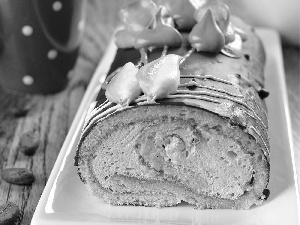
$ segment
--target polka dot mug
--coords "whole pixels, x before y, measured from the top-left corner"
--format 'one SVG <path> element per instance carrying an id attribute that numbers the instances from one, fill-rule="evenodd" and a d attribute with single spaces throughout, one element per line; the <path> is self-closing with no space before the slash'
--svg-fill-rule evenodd
<path id="1" fill-rule="evenodd" d="M 0 85 L 4 88 L 29 93 L 40 93 L 44 94 L 57 92 L 63 89 L 66 85 L 68 81 L 68 73 L 74 66 L 77 57 L 85 21 L 84 8 L 85 4 L 85 0 L 0 0 Z"/>

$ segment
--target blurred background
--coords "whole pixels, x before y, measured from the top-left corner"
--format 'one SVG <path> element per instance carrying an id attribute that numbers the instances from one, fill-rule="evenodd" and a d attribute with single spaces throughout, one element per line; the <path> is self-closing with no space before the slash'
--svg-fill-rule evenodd
<path id="1" fill-rule="evenodd" d="M 282 39 L 284 43 L 293 44 L 299 46 L 300 44 L 300 0 L 253 0 L 249 1 L 245 0 L 224 0 L 225 3 L 228 4 L 232 13 L 238 16 L 254 26 L 260 26 L 273 28 L 279 31 L 281 35 Z"/>

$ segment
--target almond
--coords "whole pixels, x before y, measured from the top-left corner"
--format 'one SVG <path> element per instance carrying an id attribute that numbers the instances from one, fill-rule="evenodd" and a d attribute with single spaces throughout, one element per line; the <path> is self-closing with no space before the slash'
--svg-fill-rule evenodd
<path id="1" fill-rule="evenodd" d="M 35 179 L 35 178 L 33 174 L 30 170 L 23 168 L 7 168 L 2 170 L 1 175 L 2 179 L 11 184 L 22 185 L 29 185 L 33 183 Z"/>
<path id="2" fill-rule="evenodd" d="M 13 225 L 17 224 L 20 218 L 20 213 L 19 209 L 17 205 L 11 202 L 7 202 L 6 204 L 0 206 L 0 224 L 3 225 Z"/>

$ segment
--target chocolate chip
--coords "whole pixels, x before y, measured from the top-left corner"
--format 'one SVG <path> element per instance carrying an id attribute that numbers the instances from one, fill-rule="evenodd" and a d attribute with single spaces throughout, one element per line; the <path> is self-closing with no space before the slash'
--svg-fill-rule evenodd
<path id="1" fill-rule="evenodd" d="M 239 78 L 243 77 L 239 74 L 235 74 L 237 78 L 241 79 Z"/>
<path id="2" fill-rule="evenodd" d="M 193 85 L 185 87 L 189 90 L 193 91 L 197 89 L 198 86 L 196 85 Z"/>
<path id="3" fill-rule="evenodd" d="M 244 54 L 244 57 L 247 59 L 245 60 L 250 60 L 250 58 L 249 54 Z"/>
<path id="4" fill-rule="evenodd" d="M 269 92 L 265 89 L 261 88 L 258 92 L 259 97 L 262 99 L 263 99 L 269 96 Z"/>
<path id="5" fill-rule="evenodd" d="M 3 225 L 13 225 L 17 224 L 20 218 L 20 213 L 19 209 L 17 205 L 11 202 L 7 202 L 6 204 L 0 206 L 0 224 Z"/>
<path id="6" fill-rule="evenodd" d="M 270 190 L 269 189 L 265 189 L 263 190 L 264 200 L 267 200 L 270 194 Z"/>
<path id="7" fill-rule="evenodd" d="M 36 132 L 27 132 L 23 134 L 20 140 L 19 146 L 18 149 L 24 154 L 28 156 L 34 155 L 39 145 L 39 137 Z"/>
<path id="8" fill-rule="evenodd" d="M 11 184 L 22 185 L 29 185 L 33 183 L 35 179 L 35 178 L 33 174 L 30 170 L 23 168 L 7 168 L 2 170 L 1 175 L 2 179 Z"/>
<path id="9" fill-rule="evenodd" d="M 251 181 L 250 179 L 249 185 L 253 185 L 254 181 L 254 176 L 252 176 Z"/>

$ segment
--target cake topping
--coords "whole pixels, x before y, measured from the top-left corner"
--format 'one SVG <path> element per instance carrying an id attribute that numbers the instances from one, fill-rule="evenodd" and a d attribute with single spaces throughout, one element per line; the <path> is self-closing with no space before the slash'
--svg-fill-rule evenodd
<path id="1" fill-rule="evenodd" d="M 227 5 L 223 3 L 215 1 L 207 1 L 195 11 L 194 17 L 198 23 L 201 21 L 208 10 L 209 9 L 211 10 L 213 19 L 215 20 L 218 26 L 224 35 L 226 33 L 228 25 L 229 25 L 230 19 L 229 9 Z"/>
<path id="2" fill-rule="evenodd" d="M 234 41 L 235 39 L 235 30 L 233 25 L 230 21 L 227 28 L 227 29 L 224 35 L 225 37 L 225 44 L 227 44 Z"/>
<path id="3" fill-rule="evenodd" d="M 115 41 L 116 45 L 120 48 L 130 48 L 134 46 L 135 35 L 126 30 L 118 30 L 115 34 Z"/>
<path id="4" fill-rule="evenodd" d="M 107 85 L 105 94 L 108 100 L 112 102 L 120 105 L 124 107 L 127 106 L 139 97 L 143 92 L 147 98 L 147 102 L 153 102 L 157 99 L 162 98 L 172 93 L 175 93 L 178 87 L 180 82 L 180 78 L 179 63 L 182 58 L 180 55 L 169 54 L 151 62 L 147 64 L 139 69 L 132 63 L 130 62 L 127 63 L 112 77 Z"/>
<path id="5" fill-rule="evenodd" d="M 138 72 L 138 68 L 136 68 L 134 64 L 130 62 L 127 62 L 121 69 L 110 81 L 107 86 L 105 94 L 108 100 L 115 103 L 119 104 L 122 106 L 127 106 L 139 96 L 142 92 L 137 79 L 136 75 Z"/>
<path id="6" fill-rule="evenodd" d="M 134 2 L 130 4 L 125 8 L 120 11 L 119 15 L 126 28 L 115 33 L 116 43 L 119 48 L 135 48 L 140 51 L 141 55 L 140 63 L 148 64 L 148 55 L 147 51 L 156 48 L 163 48 L 162 56 L 166 55 L 169 47 L 180 47 L 183 39 L 181 35 L 175 27 L 181 30 L 186 30 L 191 31 L 187 39 L 193 48 L 184 57 L 182 62 L 196 50 L 198 51 L 211 52 L 216 54 L 221 53 L 229 57 L 238 58 L 242 56 L 241 52 L 242 48 L 242 42 L 247 39 L 247 35 L 241 29 L 234 27 L 230 20 L 230 12 L 227 5 L 216 0 L 204 0 L 197 2 L 191 2 L 187 0 L 158 0 L 156 5 L 152 0 L 141 0 L 143 1 Z"/>
<path id="7" fill-rule="evenodd" d="M 209 8 L 201 19 L 193 28 L 190 34 L 189 35 L 189 41 L 193 48 L 196 48 L 197 51 L 206 51 L 210 52 L 217 53 L 224 47 L 225 43 L 224 35 L 213 17 L 213 14 L 211 9 Z"/>
<path id="8" fill-rule="evenodd" d="M 119 15 L 121 21 L 125 28 L 116 32 L 115 36 L 115 40 L 116 44 L 119 48 L 132 48 L 134 45 L 134 40 L 137 34 L 138 34 L 145 29 L 153 25 L 155 19 L 155 15 L 157 11 L 156 5 L 153 1 L 145 0 L 134 2 L 130 4 L 126 7 L 120 10 Z"/>
<path id="9" fill-rule="evenodd" d="M 128 31 L 133 34 L 137 34 L 141 32 L 143 30 L 148 27 L 154 22 L 154 18 L 157 10 L 156 4 L 152 1 L 146 0 L 139 0 L 141 1 L 137 1 L 130 4 L 126 7 L 120 10 L 119 15 L 120 18 L 122 22 L 125 26 L 127 31 Z"/>
<path id="10" fill-rule="evenodd" d="M 195 10 L 195 6 L 191 4 L 192 3 L 188 0 L 158 0 L 157 4 L 165 7 L 166 13 L 168 15 L 174 19 L 175 21 L 175 27 L 179 30 L 191 30 L 194 25 L 196 24 L 196 20 L 194 19 L 192 15 L 194 14 Z"/>
<path id="11" fill-rule="evenodd" d="M 173 27 L 174 23 L 172 18 L 167 16 L 163 17 L 162 12 L 163 7 L 160 7 L 156 15 L 155 20 L 155 24 L 153 29 L 145 29 L 137 35 L 134 41 L 134 47 L 140 50 L 141 56 L 141 60 L 144 64 L 148 63 L 147 53 L 147 49 L 152 49 L 157 47 L 159 48 L 163 47 L 162 56 L 166 55 L 169 46 L 172 47 L 180 47 L 182 42 L 182 38 L 180 33 Z"/>
<path id="12" fill-rule="evenodd" d="M 247 38 L 248 38 L 246 33 L 241 29 L 237 27 L 234 27 L 234 31 L 238 34 L 239 34 L 242 39 L 243 42 L 247 40 Z"/>
<path id="13" fill-rule="evenodd" d="M 235 34 L 235 38 L 233 42 L 231 42 L 224 46 L 224 47 L 221 51 L 223 54 L 233 58 L 240 58 L 242 55 L 242 40 L 240 36 L 241 35 Z"/>
<path id="14" fill-rule="evenodd" d="M 156 16 L 156 24 L 154 28 L 152 29 L 145 29 L 136 36 L 134 43 L 134 47 L 137 49 L 152 47 L 158 47 L 158 48 L 166 46 L 175 47 L 180 47 L 181 45 L 182 40 L 181 35 L 175 28 L 169 25 L 173 23 L 169 19 L 165 21 L 162 17 L 162 8 L 160 8 L 157 13 Z M 170 24 L 165 23 L 167 22 Z"/>
<path id="15" fill-rule="evenodd" d="M 242 44 L 242 40 L 240 34 L 236 32 L 236 31 L 233 25 L 230 21 L 230 14 L 229 9 L 227 5 L 223 3 L 215 1 L 204 1 L 200 6 L 195 12 L 194 16 L 198 23 L 194 26 L 189 36 L 189 41 L 192 46 L 194 48 L 198 51 L 206 51 L 216 53 L 220 52 L 227 56 L 235 58 L 241 57 Z M 242 35 L 243 33 L 241 30 L 240 32 Z M 243 36 L 245 40 L 245 36 L 243 35 Z M 191 50 L 193 53 L 193 49 Z"/>
<path id="16" fill-rule="evenodd" d="M 142 90 L 147 97 L 147 102 L 153 102 L 157 99 L 162 98 L 172 93 L 176 92 L 180 82 L 180 78 L 179 63 L 182 57 L 174 54 L 170 54 L 155 60 L 141 68 L 137 75 L 140 86 Z"/>
<path id="17" fill-rule="evenodd" d="M 204 1 L 201 5 L 195 12 L 194 16 L 197 21 L 199 23 L 204 16 L 208 9 L 212 10 L 213 17 L 224 36 L 225 40 L 225 44 L 229 43 L 234 41 L 235 37 L 235 30 L 233 25 L 230 21 L 230 12 L 229 7 L 225 4 L 224 3 L 213 0 L 208 0 L 210 1 Z"/>

